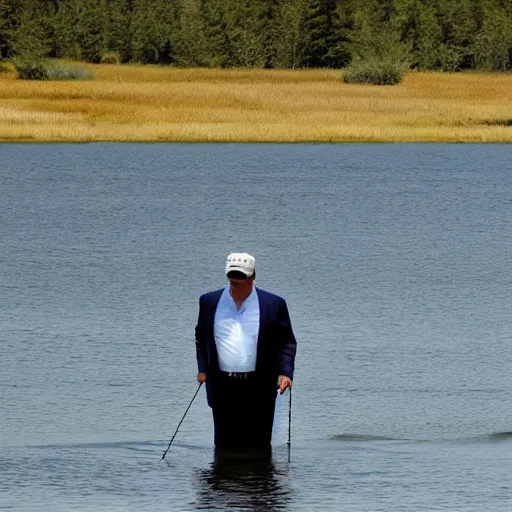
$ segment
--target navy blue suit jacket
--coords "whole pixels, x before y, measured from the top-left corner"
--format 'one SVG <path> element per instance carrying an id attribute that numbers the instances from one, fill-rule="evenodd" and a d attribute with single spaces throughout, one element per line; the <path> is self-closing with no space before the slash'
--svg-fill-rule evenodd
<path id="1" fill-rule="evenodd" d="M 296 340 L 293 332 L 286 302 L 283 298 L 276 295 L 255 287 L 259 301 L 260 315 L 259 333 L 257 343 L 257 349 L 256 368 L 257 376 L 262 385 L 275 395 L 278 376 L 283 375 L 293 379 L 296 350 Z M 224 289 L 220 289 L 201 296 L 199 302 L 199 316 L 195 332 L 198 372 L 207 374 L 206 386 L 207 390 L 208 404 L 213 406 L 215 395 L 215 375 L 220 371 L 214 335 L 214 319 L 217 306 Z"/>

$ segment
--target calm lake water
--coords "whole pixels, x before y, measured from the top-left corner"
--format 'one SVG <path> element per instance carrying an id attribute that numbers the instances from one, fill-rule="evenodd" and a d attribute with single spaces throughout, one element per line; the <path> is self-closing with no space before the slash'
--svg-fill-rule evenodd
<path id="1" fill-rule="evenodd" d="M 392 512 L 512 511 L 512 145 L 250 145 L 0 144 L 0 509 L 20 511 L 187 511 L 200 510 Z M 286 297 L 299 346 L 292 410 L 292 447 L 288 454 L 288 396 L 279 398 L 272 460 L 215 462 L 210 411 L 202 388 L 164 461 L 159 460 L 196 390 L 194 334 L 199 294 L 225 285 L 223 262 L 230 251 L 248 251 L 257 257 L 257 285 Z"/>

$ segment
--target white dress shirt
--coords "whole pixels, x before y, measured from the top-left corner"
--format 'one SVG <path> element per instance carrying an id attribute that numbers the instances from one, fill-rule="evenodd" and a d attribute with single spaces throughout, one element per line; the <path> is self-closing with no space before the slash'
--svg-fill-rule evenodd
<path id="1" fill-rule="evenodd" d="M 259 329 L 260 314 L 258 296 L 255 288 L 238 309 L 238 311 L 234 300 L 229 293 L 228 285 L 223 292 L 217 306 L 214 322 L 214 337 L 216 345 L 220 370 L 228 372 L 247 372 L 254 371 L 256 366 L 257 344 Z"/>

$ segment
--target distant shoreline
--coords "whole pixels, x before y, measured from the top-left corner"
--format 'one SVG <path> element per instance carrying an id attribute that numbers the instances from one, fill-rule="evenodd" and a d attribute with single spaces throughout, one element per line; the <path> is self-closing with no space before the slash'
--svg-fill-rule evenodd
<path id="1" fill-rule="evenodd" d="M 441 142 L 512 143 L 512 73 L 432 73 L 410 72 L 398 86 L 379 86 L 344 84 L 340 70 L 298 70 L 216 69 L 115 65 L 84 65 L 94 72 L 96 78 L 90 81 L 50 82 L 17 80 L 13 72 L 0 75 L 0 142 L 84 142 L 268 143 Z"/>

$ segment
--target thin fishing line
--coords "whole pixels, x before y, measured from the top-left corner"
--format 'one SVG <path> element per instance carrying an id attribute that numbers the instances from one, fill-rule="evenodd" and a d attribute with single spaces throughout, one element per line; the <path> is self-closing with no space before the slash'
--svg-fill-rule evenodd
<path id="1" fill-rule="evenodd" d="M 184 419 L 196 397 L 203 383 L 201 382 L 198 387 L 192 399 L 179 423 L 175 432 L 169 443 L 169 444 L 162 456 L 162 460 L 164 459 L 175 437 L 178 432 L 179 428 L 181 425 Z"/>

